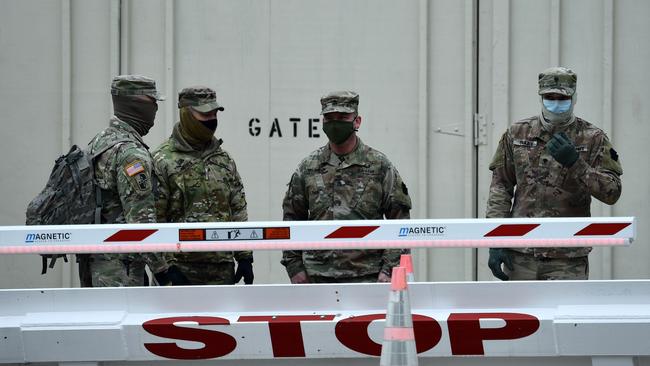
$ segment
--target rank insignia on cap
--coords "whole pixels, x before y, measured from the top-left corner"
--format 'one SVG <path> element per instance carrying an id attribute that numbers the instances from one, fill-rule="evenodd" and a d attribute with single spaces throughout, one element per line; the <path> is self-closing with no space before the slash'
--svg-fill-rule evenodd
<path id="1" fill-rule="evenodd" d="M 128 176 L 131 177 L 135 175 L 144 171 L 145 169 L 143 164 L 139 161 L 135 161 L 125 167 L 125 170 Z"/>

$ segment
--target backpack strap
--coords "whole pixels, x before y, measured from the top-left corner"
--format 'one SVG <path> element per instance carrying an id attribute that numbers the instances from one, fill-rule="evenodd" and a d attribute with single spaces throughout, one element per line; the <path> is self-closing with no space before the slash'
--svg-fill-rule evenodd
<path id="1" fill-rule="evenodd" d="M 101 216 L 101 212 L 103 207 L 103 189 L 97 184 L 95 184 L 95 191 L 96 205 L 94 217 L 94 224 L 102 224 Z M 96 158 L 108 150 L 116 146 L 125 142 L 134 141 L 131 139 L 124 138 L 113 141 L 109 144 L 91 155 L 91 160 L 94 170 L 94 163 Z"/>

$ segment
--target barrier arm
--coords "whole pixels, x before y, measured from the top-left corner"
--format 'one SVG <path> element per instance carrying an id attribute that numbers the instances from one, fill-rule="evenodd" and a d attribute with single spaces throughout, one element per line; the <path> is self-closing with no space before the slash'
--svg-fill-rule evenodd
<path id="1" fill-rule="evenodd" d="M 629 245 L 635 238 L 636 228 L 635 217 L 591 217 L 587 218 L 469 219 L 413 220 L 315 221 L 220 222 L 204 223 L 76 225 L 40 226 L 10 226 L 0 227 L 0 254 L 124 253 L 137 252 L 190 252 L 213 251 L 263 250 L 375 249 L 380 248 L 467 248 L 490 247 L 549 247 L 620 246 Z"/>

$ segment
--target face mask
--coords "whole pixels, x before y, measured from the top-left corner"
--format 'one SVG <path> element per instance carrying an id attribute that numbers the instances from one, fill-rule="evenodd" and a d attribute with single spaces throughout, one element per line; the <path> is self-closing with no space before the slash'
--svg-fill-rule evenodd
<path id="1" fill-rule="evenodd" d="M 556 114 L 561 114 L 566 112 L 570 110 L 571 106 L 571 99 L 563 100 L 553 100 L 543 99 L 543 104 L 545 109 L 550 112 Z"/>
<path id="2" fill-rule="evenodd" d="M 113 100 L 114 112 L 116 117 L 125 122 L 135 129 L 141 136 L 145 136 L 153 126 L 156 113 L 158 109 L 157 103 L 127 96 L 118 96 L 112 95 Z"/>
<path id="3" fill-rule="evenodd" d="M 184 139 L 191 145 L 198 148 L 203 148 L 207 143 L 211 141 L 216 130 L 217 126 L 217 119 L 215 119 L 203 122 L 195 119 L 188 107 L 183 107 L 180 111 L 180 132 Z"/>
<path id="4" fill-rule="evenodd" d="M 553 130 L 553 129 L 566 127 L 575 119 L 573 115 L 573 110 L 577 100 L 577 93 L 575 93 L 570 100 L 549 100 L 542 98 L 542 115 L 544 120 L 548 121 L 549 124 L 547 129 Z"/>
<path id="5" fill-rule="evenodd" d="M 339 145 L 345 142 L 355 130 L 353 124 L 353 122 L 340 120 L 330 120 L 323 123 L 323 130 L 328 137 L 331 142 L 337 145 Z"/>
<path id="6" fill-rule="evenodd" d="M 202 123 L 209 129 L 214 133 L 216 130 L 218 125 L 218 121 L 216 118 L 211 120 L 201 121 L 201 123 Z"/>

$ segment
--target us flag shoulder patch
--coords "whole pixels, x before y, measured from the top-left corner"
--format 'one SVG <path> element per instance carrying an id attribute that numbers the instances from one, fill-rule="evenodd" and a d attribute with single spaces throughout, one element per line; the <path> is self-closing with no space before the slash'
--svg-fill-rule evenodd
<path id="1" fill-rule="evenodd" d="M 126 174 L 130 177 L 142 172 L 145 170 L 144 166 L 141 161 L 134 161 L 126 166 L 125 168 Z"/>

